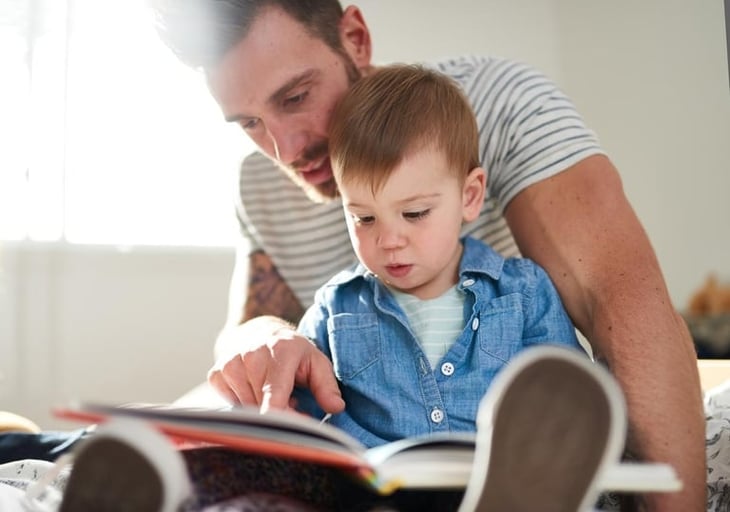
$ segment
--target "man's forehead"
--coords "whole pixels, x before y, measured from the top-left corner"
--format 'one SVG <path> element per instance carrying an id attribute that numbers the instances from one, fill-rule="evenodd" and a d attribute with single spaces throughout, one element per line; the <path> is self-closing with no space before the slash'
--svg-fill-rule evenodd
<path id="1" fill-rule="evenodd" d="M 324 42 L 310 35 L 302 25 L 285 13 L 280 13 L 276 10 L 261 14 L 254 22 L 248 34 L 226 53 L 220 63 L 206 71 L 206 77 L 209 88 L 223 110 L 226 118 L 252 114 L 244 111 L 263 105 L 274 97 L 307 77 L 317 65 L 318 60 L 328 49 Z"/>

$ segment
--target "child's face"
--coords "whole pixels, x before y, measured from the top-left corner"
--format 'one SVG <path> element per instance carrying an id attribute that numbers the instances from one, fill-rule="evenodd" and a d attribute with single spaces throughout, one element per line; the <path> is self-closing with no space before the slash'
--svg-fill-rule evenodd
<path id="1" fill-rule="evenodd" d="M 373 194 L 369 184 L 340 183 L 339 188 L 342 198 L 350 237 L 354 250 L 363 265 L 392 287 L 424 299 L 435 298 L 456 283 L 462 250 L 460 235 L 462 220 L 473 220 L 478 213 L 483 200 L 484 172 L 480 169 L 472 171 L 464 184 L 451 173 L 441 151 L 427 148 L 413 153 L 395 168 L 382 189 Z"/>

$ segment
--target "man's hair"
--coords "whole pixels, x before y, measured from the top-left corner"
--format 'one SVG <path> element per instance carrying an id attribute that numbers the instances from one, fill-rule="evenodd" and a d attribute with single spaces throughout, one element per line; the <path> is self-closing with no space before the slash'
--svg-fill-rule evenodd
<path id="1" fill-rule="evenodd" d="M 339 33 L 339 25 L 343 12 L 342 7 L 338 0 L 147 0 L 153 14 L 158 33 L 163 41 L 183 63 L 193 68 L 207 69 L 218 64 L 224 56 L 229 51 L 247 35 L 253 23 L 264 9 L 273 8 L 281 9 L 304 26 L 311 35 L 321 40 L 338 53 L 344 53 Z"/>
<path id="2" fill-rule="evenodd" d="M 409 155 L 424 148 L 432 148 L 442 151 L 451 171 L 463 180 L 472 169 L 479 166 L 478 147 L 478 130 L 473 112 L 466 98 L 456 83 L 447 76 L 420 66 L 399 64 L 380 68 L 356 83 L 350 90 L 336 108 L 331 121 L 329 147 L 333 171 L 338 182 L 358 182 L 370 185 L 373 191 L 379 190 L 385 183 L 391 172 Z"/>

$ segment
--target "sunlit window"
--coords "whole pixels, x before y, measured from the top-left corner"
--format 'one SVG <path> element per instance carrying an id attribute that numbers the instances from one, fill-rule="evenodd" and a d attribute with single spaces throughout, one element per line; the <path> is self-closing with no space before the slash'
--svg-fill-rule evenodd
<path id="1" fill-rule="evenodd" d="M 9 53 L 13 80 L 0 82 L 0 107 L 11 115 L 0 123 L 0 135 L 11 134 L 18 143 L 0 157 L 0 237 L 7 239 L 66 240 L 73 243 L 179 245 L 232 245 L 235 234 L 233 207 L 237 167 L 243 156 L 252 150 L 252 145 L 239 129 L 224 122 L 221 113 L 207 91 L 203 77 L 179 63 L 157 37 L 142 0 L 82 0 L 66 1 L 35 2 L 40 12 L 31 14 L 30 29 L 5 30 L 0 46 Z"/>

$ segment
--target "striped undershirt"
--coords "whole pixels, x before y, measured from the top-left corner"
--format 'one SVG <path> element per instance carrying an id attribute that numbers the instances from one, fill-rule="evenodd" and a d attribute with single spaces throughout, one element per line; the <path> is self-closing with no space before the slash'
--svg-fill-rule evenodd
<path id="1" fill-rule="evenodd" d="M 462 332 L 465 326 L 464 311 L 465 293 L 454 285 L 441 295 L 433 299 L 423 300 L 413 295 L 388 288 L 407 317 L 411 330 L 420 344 L 432 368 L 435 368 L 440 360 Z"/>
<path id="2" fill-rule="evenodd" d="M 587 128 L 569 100 L 550 80 L 528 66 L 504 59 L 481 57 L 462 57 L 434 64 L 425 64 L 452 77 L 464 90 L 475 112 L 479 128 L 481 161 L 488 174 L 487 196 L 479 217 L 463 227 L 462 233 L 484 241 L 505 257 L 519 256 L 518 250 L 503 216 L 503 208 L 519 192 L 530 185 L 558 173 L 590 155 L 602 153 L 596 136 Z M 350 244 L 339 199 L 322 205 L 314 203 L 266 157 L 258 152 L 246 157 L 241 167 L 237 211 L 244 243 L 240 250 L 250 252 L 262 250 L 269 255 L 304 307 L 312 304 L 315 290 L 337 272 L 355 263 L 356 258 Z"/>

